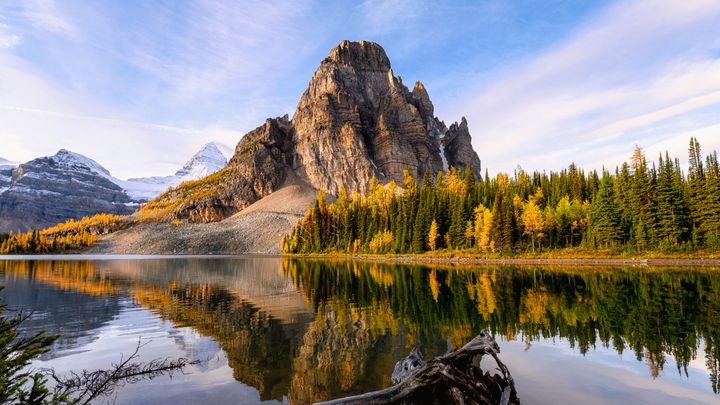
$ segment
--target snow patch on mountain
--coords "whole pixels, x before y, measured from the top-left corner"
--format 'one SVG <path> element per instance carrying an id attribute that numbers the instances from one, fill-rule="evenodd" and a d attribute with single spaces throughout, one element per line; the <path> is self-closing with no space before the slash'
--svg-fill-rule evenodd
<path id="1" fill-rule="evenodd" d="M 0 157 L 0 194 L 7 190 L 12 182 L 12 171 L 18 164 L 18 162 L 13 162 L 6 159 Z"/>
<path id="2" fill-rule="evenodd" d="M 18 166 L 19 162 L 10 161 L 4 158 L 0 157 L 0 170 L 5 169 L 11 169 Z"/>
<path id="3" fill-rule="evenodd" d="M 110 176 L 110 172 L 100 164 L 89 158 L 81 154 L 69 151 L 65 149 L 60 149 L 55 155 L 51 157 L 51 161 L 60 166 L 64 166 L 68 170 L 87 170 L 106 176 Z"/>
<path id="4" fill-rule="evenodd" d="M 185 181 L 196 180 L 207 176 L 223 168 L 227 165 L 227 158 L 221 151 L 219 146 L 214 143 L 209 143 L 204 146 L 184 164 L 182 168 L 173 175 L 167 176 L 158 176 L 139 178 L 133 178 L 126 180 L 115 179 L 114 182 L 126 190 L 130 197 L 137 200 L 149 200 L 164 192 L 170 187 L 174 187 Z"/>

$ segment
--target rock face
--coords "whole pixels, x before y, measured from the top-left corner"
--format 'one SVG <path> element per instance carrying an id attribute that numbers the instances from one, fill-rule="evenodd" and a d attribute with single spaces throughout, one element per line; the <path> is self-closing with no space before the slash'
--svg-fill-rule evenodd
<path id="1" fill-rule="evenodd" d="M 109 180 L 110 175 L 107 170 L 92 160 L 83 156 L 63 149 L 53 156 L 41 157 L 20 165 L 11 171 L 10 183 L 0 189 L 0 232 L 35 229 L 54 225 L 68 219 L 103 213 L 127 214 L 135 210 L 132 201 L 121 187 Z"/>
<path id="2" fill-rule="evenodd" d="M 291 154 L 288 116 L 265 120 L 265 124 L 246 134 L 238 144 L 234 154 L 227 167 L 212 175 L 194 182 L 189 182 L 158 197 L 153 203 L 179 203 L 176 209 L 169 215 L 169 219 L 185 220 L 191 222 L 212 222 L 221 220 L 237 212 L 279 188 L 288 176 L 288 158 Z"/>
<path id="3" fill-rule="evenodd" d="M 434 116 L 434 107 L 423 84 L 417 81 L 411 93 L 399 77 L 394 76 L 388 59 L 382 47 L 375 43 L 364 41 L 357 42 L 343 41 L 321 64 L 302 97 L 292 121 L 295 149 L 293 168 L 312 185 L 335 194 L 343 185 L 351 191 L 365 192 L 372 176 L 384 182 L 392 180 L 401 184 L 404 170 L 408 168 L 417 180 L 427 172 L 433 176 L 450 165 L 458 168 L 468 166 L 480 174 L 480 161 L 472 148 L 469 135 L 446 138 L 448 131 L 443 123 Z M 450 155 L 445 150 L 451 146 L 456 152 Z"/>
<path id="4" fill-rule="evenodd" d="M 423 84 L 417 81 L 411 92 L 393 73 L 389 59 L 380 44 L 365 41 L 355 42 L 343 41 L 322 61 L 301 98 L 291 122 L 286 117 L 267 120 L 264 125 L 247 134 L 239 143 L 222 180 L 205 187 L 201 198 L 184 200 L 171 217 L 193 221 L 212 221 L 224 218 L 277 189 L 287 176 L 292 175 L 314 187 L 335 194 L 344 186 L 350 192 L 365 192 L 373 176 L 382 182 L 403 183 L 403 170 L 408 169 L 417 180 L 427 173 L 434 177 L 440 171 L 452 166 L 459 168 L 469 167 L 479 176 L 481 168 L 480 161 L 472 146 L 467 124 L 464 118 L 448 128 L 434 114 L 434 107 Z M 186 190 L 179 189 L 158 198 L 169 202 L 182 197 Z M 197 188 L 198 184 L 190 184 L 189 188 Z"/>

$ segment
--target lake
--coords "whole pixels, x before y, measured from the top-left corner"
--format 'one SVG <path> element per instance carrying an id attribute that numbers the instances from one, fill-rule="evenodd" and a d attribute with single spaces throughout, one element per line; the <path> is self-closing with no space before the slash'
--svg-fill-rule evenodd
<path id="1" fill-rule="evenodd" d="M 520 400 L 525 404 L 720 403 L 720 273 L 717 268 L 604 267 L 600 266 L 486 266 L 450 267 L 268 257 L 50 257 L 0 257 L 0 283 L 6 286 L 0 295 L 7 306 L 33 311 L 25 326 L 30 332 L 43 329 L 63 336 L 33 367 L 52 367 L 59 371 L 106 368 L 142 343 L 141 360 L 184 357 L 201 361 L 181 374 L 125 386 L 117 392 L 117 404 L 262 403 L 304 404 L 388 387 L 395 362 L 417 346 L 427 359 L 460 347 L 484 329 L 492 332 L 501 349 L 500 357 L 514 377 Z"/>

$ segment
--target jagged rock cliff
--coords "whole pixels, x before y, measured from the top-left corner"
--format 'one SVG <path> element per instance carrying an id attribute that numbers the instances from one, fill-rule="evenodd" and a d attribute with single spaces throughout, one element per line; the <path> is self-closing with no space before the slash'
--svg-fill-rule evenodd
<path id="1" fill-rule="evenodd" d="M 158 206 L 172 204 L 177 207 L 167 217 L 198 222 L 216 221 L 225 218 L 278 189 L 287 178 L 299 179 L 318 189 L 334 194 L 343 186 L 350 192 L 365 192 L 373 176 L 381 181 L 402 183 L 404 170 L 408 168 L 417 180 L 427 173 L 434 177 L 440 171 L 452 166 L 459 168 L 469 167 L 480 175 L 480 161 L 472 146 L 467 124 L 464 118 L 449 128 L 434 115 L 434 107 L 423 84 L 416 81 L 412 92 L 403 84 L 400 77 L 394 76 L 389 59 L 380 44 L 365 41 L 355 42 L 343 41 L 322 61 L 301 98 L 291 122 L 286 117 L 267 120 L 265 124 L 245 135 L 236 148 L 235 154 L 222 174 L 177 188 L 159 197 Z"/>
<path id="2" fill-rule="evenodd" d="M 184 183 L 174 189 L 168 191 L 149 203 L 144 210 L 157 219 L 175 219 L 193 222 L 212 222 L 222 220 L 275 191 L 282 185 L 288 175 L 288 166 L 287 161 L 290 151 L 289 123 L 287 116 L 266 120 L 265 124 L 246 134 L 237 145 L 234 155 L 225 168 L 203 179 Z M 173 207 L 171 211 L 164 217 L 167 206 Z"/>

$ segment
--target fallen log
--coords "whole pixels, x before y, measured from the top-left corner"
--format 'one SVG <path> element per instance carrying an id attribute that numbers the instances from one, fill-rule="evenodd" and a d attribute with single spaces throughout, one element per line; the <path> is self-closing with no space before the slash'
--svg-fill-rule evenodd
<path id="1" fill-rule="evenodd" d="M 323 402 L 315 405 L 403 404 L 426 403 L 476 405 L 492 404 L 511 405 L 520 404 L 512 377 L 506 365 L 498 359 L 499 346 L 488 332 L 483 331 L 460 349 L 425 362 L 417 349 L 413 349 L 407 357 L 397 362 L 392 377 L 393 386 L 382 390 Z M 497 365 L 497 369 L 483 371 L 480 366 L 480 360 L 486 355 L 492 357 Z"/>

